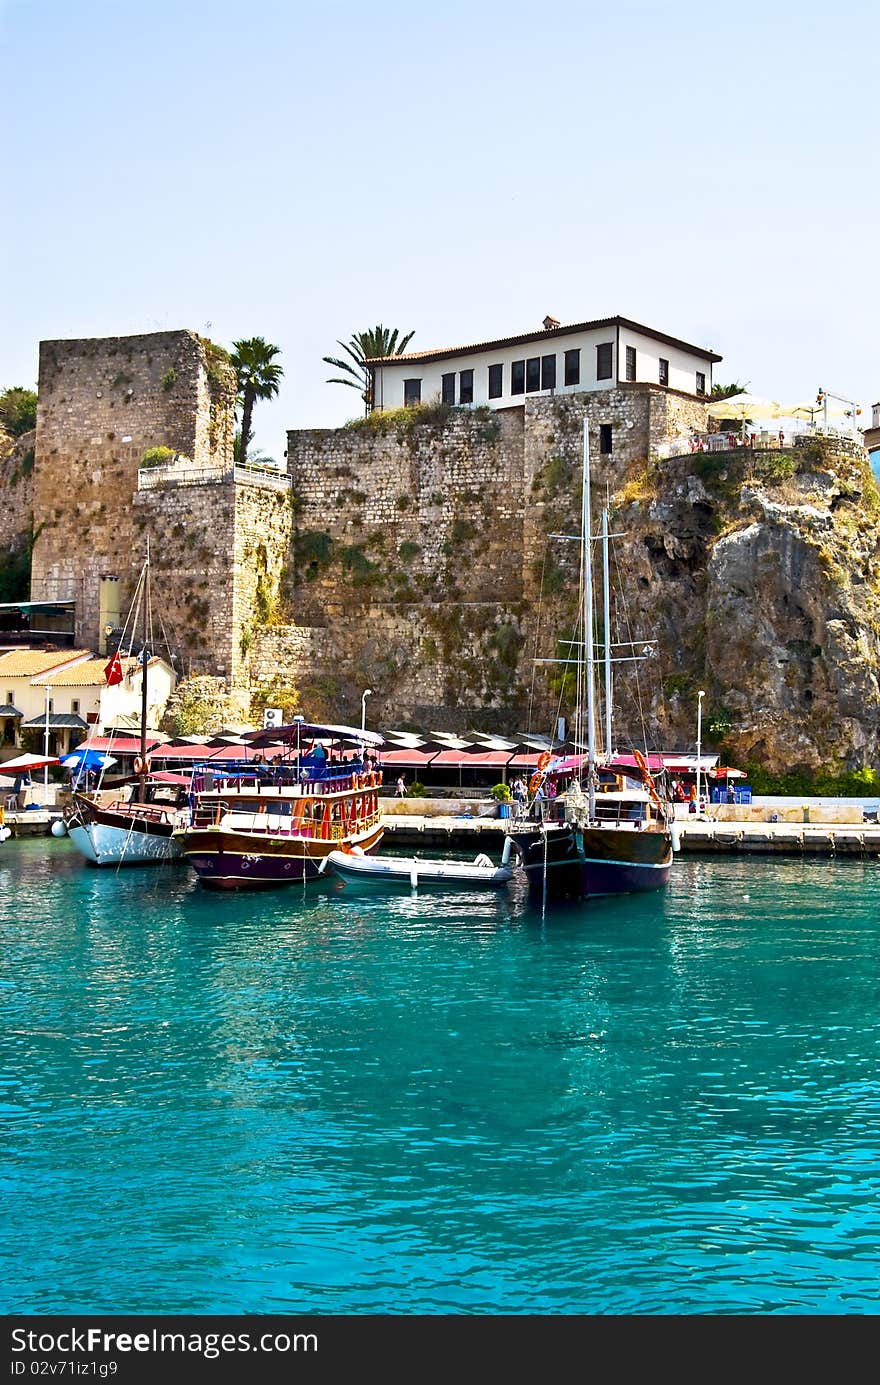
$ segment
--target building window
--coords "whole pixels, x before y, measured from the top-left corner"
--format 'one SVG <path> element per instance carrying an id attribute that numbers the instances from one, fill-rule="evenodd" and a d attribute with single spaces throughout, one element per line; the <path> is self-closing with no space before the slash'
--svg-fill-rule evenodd
<path id="1" fill-rule="evenodd" d="M 612 453 L 612 425 L 608 424 L 601 424 L 599 429 L 600 439 L 600 453 L 606 455 Z"/>
<path id="2" fill-rule="evenodd" d="M 488 397 L 492 399 L 501 397 L 503 392 L 503 364 L 495 364 L 488 367 Z"/>
<path id="3" fill-rule="evenodd" d="M 421 386 L 422 382 L 419 377 L 418 379 L 404 379 L 404 407 L 411 407 L 421 403 Z"/>
<path id="4" fill-rule="evenodd" d="M 473 403 L 473 377 L 474 373 L 472 369 L 468 369 L 460 372 L 459 379 L 459 403 L 463 405 Z"/>
<path id="5" fill-rule="evenodd" d="M 454 406 L 455 402 L 455 373 L 442 374 L 441 395 L 443 404 Z"/>
<path id="6" fill-rule="evenodd" d="M 515 395 L 525 393 L 525 361 L 521 360 L 512 362 L 511 371 L 511 393 Z"/>
<path id="7" fill-rule="evenodd" d="M 78 716 L 80 709 L 80 703 L 78 699 L 72 699 L 71 704 L 71 713 Z"/>
<path id="8" fill-rule="evenodd" d="M 699 395 L 705 395 L 706 391 L 706 378 L 704 372 L 696 372 L 696 393 Z"/>
<path id="9" fill-rule="evenodd" d="M 54 699 L 49 698 L 48 703 L 48 712 L 50 716 L 54 714 Z"/>
<path id="10" fill-rule="evenodd" d="M 7 690 L 6 701 L 8 705 L 12 705 L 14 702 L 13 692 Z"/>
<path id="11" fill-rule="evenodd" d="M 669 361 L 663 358 L 659 358 L 659 383 L 664 386 L 669 386 Z"/>
<path id="12" fill-rule="evenodd" d="M 612 379 L 613 355 L 613 342 L 599 344 L 596 349 L 597 357 L 596 376 L 597 380 Z"/>
<path id="13" fill-rule="evenodd" d="M 526 363 L 526 391 L 533 392 L 540 389 L 540 358 L 529 358 Z"/>
<path id="14" fill-rule="evenodd" d="M 636 348 L 627 346 L 625 350 L 625 377 L 627 381 L 635 382 L 636 378 Z"/>
<path id="15" fill-rule="evenodd" d="M 571 349 L 564 352 L 564 384 L 567 386 L 580 384 L 580 349 Z"/>
<path id="16" fill-rule="evenodd" d="M 555 388 L 556 382 L 556 356 L 554 354 L 541 357 L 541 389 L 551 389 Z"/>

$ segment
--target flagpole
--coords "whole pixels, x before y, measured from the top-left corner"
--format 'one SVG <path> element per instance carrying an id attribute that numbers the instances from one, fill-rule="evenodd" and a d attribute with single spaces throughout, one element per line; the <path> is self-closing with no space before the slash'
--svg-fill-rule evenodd
<path id="1" fill-rule="evenodd" d="M 141 713 L 140 757 L 141 769 L 139 779 L 138 797 L 141 803 L 146 802 L 147 754 L 146 748 L 147 706 L 147 663 L 148 613 L 150 594 L 149 561 L 149 547 L 144 572 L 143 612 L 142 625 L 142 646 L 140 657 L 142 672 Z"/>

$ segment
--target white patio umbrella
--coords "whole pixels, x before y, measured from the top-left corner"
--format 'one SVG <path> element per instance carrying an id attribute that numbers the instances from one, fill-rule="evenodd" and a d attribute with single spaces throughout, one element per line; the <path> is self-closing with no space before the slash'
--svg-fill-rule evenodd
<path id="1" fill-rule="evenodd" d="M 717 419 L 758 420 L 772 419 L 785 416 L 785 411 L 782 405 L 777 401 L 761 397 L 746 392 L 742 392 L 732 396 L 715 400 L 708 400 L 708 413 Z"/>

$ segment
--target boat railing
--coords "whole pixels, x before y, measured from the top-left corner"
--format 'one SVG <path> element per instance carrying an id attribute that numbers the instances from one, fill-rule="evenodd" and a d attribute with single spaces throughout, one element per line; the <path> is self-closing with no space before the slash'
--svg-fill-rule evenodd
<path id="1" fill-rule="evenodd" d="M 191 828 L 202 829 L 220 825 L 231 831 L 256 832 L 263 834 L 340 841 L 350 836 L 353 831 L 367 830 L 379 824 L 382 815 L 376 807 L 358 813 L 355 823 L 336 821 L 326 823 L 321 818 L 294 819 L 290 816 L 257 810 L 252 812 L 242 811 L 241 805 L 223 799 L 213 800 L 197 800 L 192 815 Z"/>
<path id="2" fill-rule="evenodd" d="M 278 766 L 268 765 L 254 766 L 253 762 L 225 762 L 223 768 L 200 763 L 193 768 L 193 788 L 196 793 L 214 790 L 228 791 L 245 790 L 259 794 L 274 795 L 284 792 L 297 792 L 308 796 L 379 789 L 382 784 L 382 771 L 366 772 L 362 766 L 353 764 L 341 770 L 336 767 L 315 774 L 310 771 L 297 771 L 295 766 L 286 765 Z"/>

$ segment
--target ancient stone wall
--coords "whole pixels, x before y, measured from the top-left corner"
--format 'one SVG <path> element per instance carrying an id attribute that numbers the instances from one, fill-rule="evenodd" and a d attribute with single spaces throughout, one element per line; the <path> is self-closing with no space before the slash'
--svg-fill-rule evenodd
<path id="1" fill-rule="evenodd" d="M 0 431 L 0 538 L 0 554 L 19 554 L 25 550 L 30 540 L 33 511 L 33 482 L 35 435 L 33 430 L 14 439 Z"/>
<path id="2" fill-rule="evenodd" d="M 41 342 L 34 475 L 34 521 L 39 533 L 33 556 L 31 598 L 77 601 L 77 642 L 96 646 L 99 639 L 98 585 L 101 573 L 119 575 L 121 603 L 126 610 L 145 554 L 143 537 L 135 523 L 138 467 L 147 448 L 166 446 L 217 473 L 231 465 L 233 377 L 217 349 L 190 331 L 171 331 L 135 337 Z"/>

